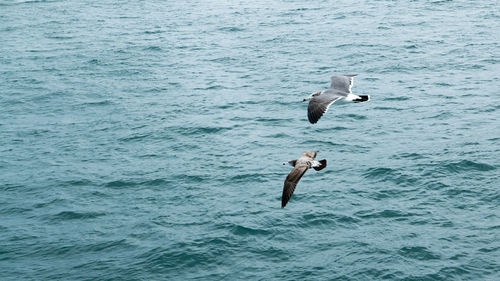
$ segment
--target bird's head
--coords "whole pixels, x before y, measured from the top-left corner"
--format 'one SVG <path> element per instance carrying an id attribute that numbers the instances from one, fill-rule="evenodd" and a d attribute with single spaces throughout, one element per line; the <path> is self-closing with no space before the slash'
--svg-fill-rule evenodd
<path id="1" fill-rule="evenodd" d="M 313 97 L 321 94 L 321 91 L 317 92 L 315 92 L 311 94 L 307 97 L 302 100 L 302 102 L 305 102 L 312 99 Z"/>

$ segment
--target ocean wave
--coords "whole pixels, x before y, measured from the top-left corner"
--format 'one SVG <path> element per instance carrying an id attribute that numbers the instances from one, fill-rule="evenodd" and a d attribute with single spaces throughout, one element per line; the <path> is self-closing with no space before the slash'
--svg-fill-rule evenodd
<path id="1" fill-rule="evenodd" d="M 164 50 L 159 46 L 149 46 L 147 47 L 146 47 L 142 50 L 149 51 L 153 51 L 157 52 L 162 51 Z"/>
<path id="2" fill-rule="evenodd" d="M 398 252 L 398 254 L 406 258 L 409 258 L 413 259 L 426 261 L 429 260 L 438 260 L 441 258 L 439 254 L 434 253 L 427 248 L 422 246 L 405 246 L 407 247 L 402 247 Z"/>
<path id="3" fill-rule="evenodd" d="M 197 135 L 215 134 L 218 133 L 231 130 L 234 128 L 232 127 L 173 127 L 175 128 L 170 128 L 174 130 L 174 131 L 186 136 Z"/>
<path id="4" fill-rule="evenodd" d="M 320 131 L 337 131 L 352 130 L 352 128 L 341 126 L 334 126 L 332 127 L 317 129 L 318 133 Z"/>
<path id="5" fill-rule="evenodd" d="M 414 153 L 404 152 L 406 153 L 402 153 L 395 155 L 391 156 L 391 158 L 396 159 L 406 159 L 415 160 L 424 159 L 428 158 L 428 157 L 419 153 Z"/>
<path id="6" fill-rule="evenodd" d="M 135 187 L 139 186 L 144 187 L 149 187 L 164 186 L 171 185 L 173 181 L 180 177 L 185 180 L 199 181 L 203 179 L 198 176 L 187 175 L 177 176 L 174 175 L 168 179 L 166 178 L 161 178 L 145 180 L 115 180 L 109 181 L 103 184 L 103 186 L 113 188 L 118 188 Z"/>
<path id="7" fill-rule="evenodd" d="M 134 246 L 128 242 L 125 239 L 105 241 L 94 242 L 90 242 L 86 244 L 77 243 L 67 244 L 55 242 L 45 243 L 37 245 L 34 249 L 34 251 L 26 255 L 41 256 L 45 258 L 50 257 L 60 257 L 58 258 L 67 257 L 73 255 L 88 253 L 99 253 L 105 251 L 110 251 L 118 249 L 124 251 L 131 249 Z"/>
<path id="8" fill-rule="evenodd" d="M 462 160 L 458 162 L 444 163 L 443 163 L 439 166 L 449 172 L 455 173 L 459 173 L 465 171 L 491 171 L 496 169 L 497 168 L 493 166 L 488 164 L 466 160 Z"/>
<path id="9" fill-rule="evenodd" d="M 98 101 L 90 101 L 79 104 L 78 107 L 98 106 L 103 106 L 114 105 L 114 102 L 110 100 L 100 100 Z"/>
<path id="10" fill-rule="evenodd" d="M 406 172 L 406 169 L 398 169 L 378 167 L 379 168 L 370 168 L 362 175 L 367 179 L 377 180 L 383 182 L 385 181 L 392 182 L 398 185 L 407 186 L 411 186 L 419 182 L 419 178 L 411 175 Z"/>
<path id="11" fill-rule="evenodd" d="M 376 110 L 391 111 L 401 111 L 406 109 L 394 107 L 388 107 L 378 106 L 373 108 Z"/>
<path id="12" fill-rule="evenodd" d="M 492 171 L 497 169 L 496 167 L 485 163 L 478 162 L 467 160 L 462 160 L 458 161 L 441 161 L 437 163 L 430 163 L 424 167 L 424 171 L 421 175 L 425 177 L 431 176 L 436 177 L 441 177 L 448 176 L 451 174 L 460 174 L 466 172 L 472 173 L 487 172 Z"/>
<path id="13" fill-rule="evenodd" d="M 351 118 L 357 120 L 366 120 L 367 118 L 366 116 L 357 114 L 341 114 L 337 117 L 341 119 L 346 118 Z"/>
<path id="14" fill-rule="evenodd" d="M 250 173 L 246 174 L 239 174 L 231 177 L 229 181 L 229 182 L 234 183 L 244 183 L 249 181 L 249 180 L 253 182 L 261 182 L 259 183 L 266 182 L 267 180 L 267 176 L 260 173 Z"/>
<path id="15" fill-rule="evenodd" d="M 247 236 L 252 237 L 260 235 L 264 235 L 266 236 L 271 234 L 272 232 L 264 228 L 259 228 L 255 227 L 245 226 L 239 224 L 229 223 L 225 223 L 221 224 L 216 224 L 216 228 L 221 229 L 227 230 L 234 235 L 239 236 Z"/>
<path id="16" fill-rule="evenodd" d="M 11 208 L 4 208 L 0 209 L 0 215 L 8 215 L 21 214 L 32 211 L 33 210 L 29 208 L 13 207 Z"/>
<path id="17" fill-rule="evenodd" d="M 55 222 L 67 220 L 75 220 L 90 219 L 97 218 L 103 216 L 107 215 L 106 214 L 101 212 L 85 212 L 67 211 L 63 211 L 59 213 L 50 217 L 53 222 Z"/>
<path id="18" fill-rule="evenodd" d="M 136 263 L 134 264 L 144 268 L 148 271 L 156 273 L 177 273 L 181 270 L 188 270 L 192 268 L 204 268 L 206 269 L 214 267 L 217 263 L 218 257 L 222 251 L 227 251 L 229 247 L 221 247 L 221 243 L 225 243 L 230 246 L 229 242 L 222 242 L 225 240 L 219 240 L 219 247 L 211 247 L 206 250 L 200 250 L 204 244 L 199 242 L 188 243 L 184 242 L 174 243 L 168 248 L 161 247 L 157 247 L 146 252 L 135 256 Z"/>
<path id="19" fill-rule="evenodd" d="M 45 202 L 41 203 L 37 203 L 33 205 L 33 208 L 44 208 L 48 206 L 53 205 L 61 204 L 67 202 L 67 200 L 65 199 L 58 198 Z"/>
<path id="20" fill-rule="evenodd" d="M 359 211 L 353 214 L 356 216 L 363 219 L 385 218 L 405 218 L 409 217 L 418 216 L 418 214 L 409 212 L 405 212 L 400 210 L 386 210 L 380 211 L 367 210 L 363 211 Z"/>
<path id="21" fill-rule="evenodd" d="M 244 28 L 236 27 L 222 27 L 218 29 L 219 31 L 230 32 L 238 32 L 245 31 L 245 29 Z"/>
<path id="22" fill-rule="evenodd" d="M 305 228 L 321 226 L 328 227 L 332 227 L 342 225 L 355 225 L 360 222 L 360 219 L 350 216 L 334 214 L 335 213 L 312 213 L 303 215 L 301 220 L 299 226 Z"/>
<path id="23" fill-rule="evenodd" d="M 137 184 L 136 182 L 128 181 L 119 180 L 115 180 L 113 181 L 107 182 L 105 185 L 105 187 L 110 187 L 115 188 L 120 187 L 118 188 L 125 187 L 129 187 L 136 186 Z"/>

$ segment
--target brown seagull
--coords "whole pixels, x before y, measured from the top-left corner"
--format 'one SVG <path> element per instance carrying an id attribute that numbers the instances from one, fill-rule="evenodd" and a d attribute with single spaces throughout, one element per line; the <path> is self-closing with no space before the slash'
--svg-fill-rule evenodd
<path id="1" fill-rule="evenodd" d="M 314 160 L 316 156 L 319 151 L 307 151 L 303 152 L 300 158 L 296 160 L 292 160 L 282 164 L 285 165 L 290 165 L 294 167 L 294 168 L 285 179 L 282 197 L 282 208 L 284 208 L 292 196 L 295 190 L 296 186 L 301 178 L 309 168 L 313 168 L 317 171 L 321 170 L 326 167 L 327 163 L 326 159 L 318 161 Z"/>

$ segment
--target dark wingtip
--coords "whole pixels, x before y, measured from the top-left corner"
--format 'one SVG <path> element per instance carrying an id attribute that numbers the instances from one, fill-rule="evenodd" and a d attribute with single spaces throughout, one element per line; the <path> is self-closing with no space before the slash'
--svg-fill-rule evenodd
<path id="1" fill-rule="evenodd" d="M 318 116 L 314 114 L 310 114 L 312 113 L 308 112 L 308 119 L 311 124 L 316 124 L 319 120 L 321 118 L 321 114 L 320 116 Z"/>
<path id="2" fill-rule="evenodd" d="M 356 103 L 361 102 L 365 102 L 370 100 L 370 96 L 368 95 L 359 95 L 360 98 L 359 99 L 355 99 L 354 102 Z"/>
<path id="3" fill-rule="evenodd" d="M 282 197 L 282 201 L 281 208 L 284 208 L 287 204 L 290 199 L 283 195 Z"/>
<path id="4" fill-rule="evenodd" d="M 321 163 L 321 166 L 319 167 L 312 167 L 317 171 L 319 171 L 323 169 L 327 166 L 327 161 L 328 160 L 324 159 L 319 161 L 317 161 Z"/>

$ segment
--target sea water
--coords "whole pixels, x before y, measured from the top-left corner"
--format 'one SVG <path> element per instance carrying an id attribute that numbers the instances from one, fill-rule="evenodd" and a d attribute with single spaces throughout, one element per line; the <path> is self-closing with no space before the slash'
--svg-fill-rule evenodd
<path id="1" fill-rule="evenodd" d="M 500 280 L 500 60 L 500 12 L 497 1 L 175 1 L 24 1 L 0 0 L 0 280 Z M 333 74 L 357 74 L 352 92 L 372 97 L 368 103 L 334 104 L 315 126 L 307 121 L 307 104 L 300 101 L 310 94 L 327 88 Z M 282 183 L 292 167 L 281 165 L 308 150 L 319 150 L 318 159 L 327 159 L 328 167 L 321 171 L 308 170 L 285 209 L 281 209 Z"/>

